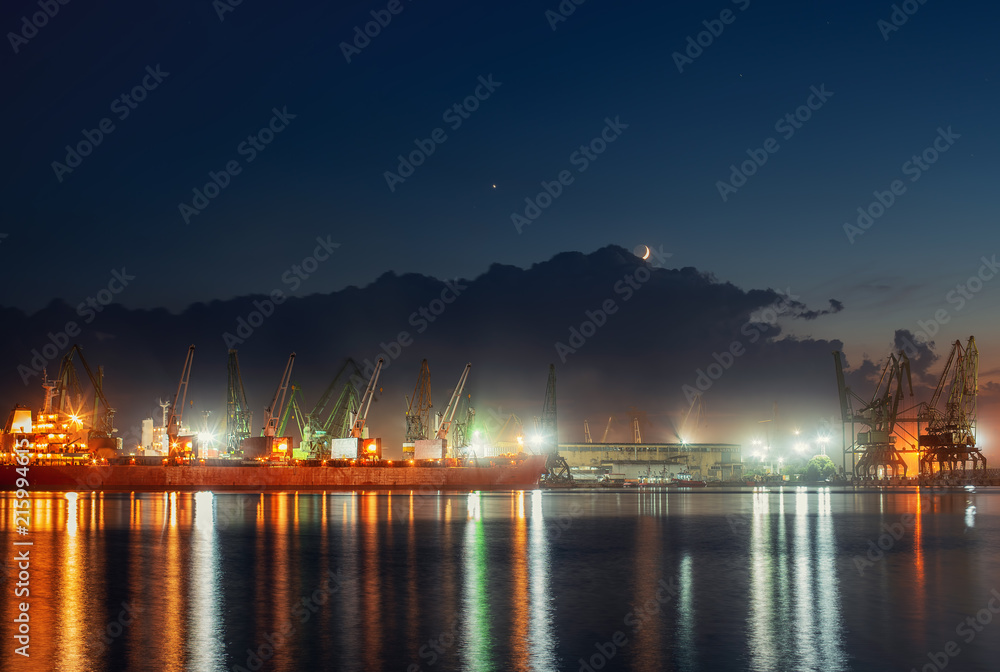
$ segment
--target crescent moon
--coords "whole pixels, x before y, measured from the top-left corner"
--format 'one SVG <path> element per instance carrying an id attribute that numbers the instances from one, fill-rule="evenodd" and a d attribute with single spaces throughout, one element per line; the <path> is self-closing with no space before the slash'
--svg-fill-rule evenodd
<path id="1" fill-rule="evenodd" d="M 648 246 L 644 245 L 645 251 L 644 255 L 641 258 L 645 260 L 649 258 L 650 254 L 650 249 Z"/>

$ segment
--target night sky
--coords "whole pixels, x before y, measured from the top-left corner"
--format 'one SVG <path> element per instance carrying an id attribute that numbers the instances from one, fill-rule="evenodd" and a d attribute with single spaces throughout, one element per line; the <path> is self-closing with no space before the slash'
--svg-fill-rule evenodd
<path id="1" fill-rule="evenodd" d="M 36 30 L 21 19 L 40 11 L 36 2 L 9 2 L 0 11 L 4 59 L 0 266 L 7 318 L 26 319 L 59 298 L 73 308 L 112 284 L 113 300 L 126 308 L 183 311 L 192 304 L 280 292 L 296 298 L 367 286 L 387 272 L 475 280 L 496 263 L 527 269 L 568 251 L 590 254 L 609 246 L 658 250 L 663 269 L 694 268 L 743 291 L 789 290 L 804 307 L 782 329 L 826 354 L 840 345 L 854 365 L 886 355 L 898 330 L 932 331 L 937 353 L 975 333 L 982 356 L 980 379 L 985 385 L 1000 380 L 995 254 L 1000 253 L 995 216 L 998 93 L 995 30 L 1000 11 L 994 3 L 890 2 L 762 2 L 758 0 L 670 3 L 557 2 L 469 3 L 445 2 L 243 3 L 202 2 L 68 3 Z M 14 371 L 51 327 L 36 321 L 37 330 L 4 359 L 14 392 L 23 389 Z M 540 367 L 528 390 L 540 398 L 554 334 L 538 332 Z M 717 327 L 667 306 L 672 328 L 707 334 Z M 381 311 L 378 304 L 344 308 L 341 330 Z M 471 331 L 455 361 L 473 358 L 488 337 Z M 415 354 L 393 395 L 409 394 L 421 358 Z M 291 332 L 310 329 L 309 312 L 302 310 Z M 581 310 L 602 300 L 600 290 L 581 298 Z M 179 373 L 183 347 L 169 360 Z M 112 282 L 123 270 L 135 279 Z M 415 153 L 417 166 L 399 165 Z"/>

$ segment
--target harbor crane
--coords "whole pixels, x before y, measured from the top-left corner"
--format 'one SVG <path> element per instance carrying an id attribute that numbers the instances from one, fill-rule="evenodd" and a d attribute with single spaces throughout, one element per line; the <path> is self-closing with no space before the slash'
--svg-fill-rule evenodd
<path id="1" fill-rule="evenodd" d="M 923 451 L 919 463 L 921 476 L 933 476 L 935 462 L 939 472 L 949 469 L 953 471 L 961 464 L 962 471 L 966 471 L 966 464 L 971 461 L 973 474 L 986 471 L 986 458 L 976 444 L 977 389 L 978 381 L 978 351 L 974 337 L 970 336 L 965 347 L 957 339 L 953 344 L 951 352 L 931 399 L 920 415 L 927 424 L 926 431 L 919 436 L 919 445 Z M 940 404 L 947 386 L 947 396 L 942 409 Z"/>
<path id="2" fill-rule="evenodd" d="M 270 404 L 265 410 L 265 423 L 262 431 L 262 435 L 269 438 L 273 438 L 277 435 L 276 431 L 279 423 L 287 392 L 290 382 L 291 373 L 296 355 L 293 351 L 289 357 L 284 372 Z"/>
<path id="3" fill-rule="evenodd" d="M 444 412 L 441 417 L 441 422 L 436 433 L 435 439 L 446 440 L 458 406 L 458 401 L 462 394 L 472 363 L 468 363 L 462 373 L 458 383 Z"/>
<path id="4" fill-rule="evenodd" d="M 53 396 L 59 399 L 57 409 L 70 417 L 78 427 L 82 424 L 78 412 L 72 413 L 67 410 L 73 408 L 70 398 L 71 391 L 76 390 L 78 408 L 82 403 L 82 396 L 73 361 L 75 355 L 82 366 L 95 393 L 92 417 L 87 436 L 88 446 L 90 453 L 103 452 L 116 446 L 114 420 L 116 409 L 112 407 L 103 392 L 103 367 L 98 367 L 96 375 L 87 362 L 79 345 L 75 343 L 61 361 L 58 377 L 53 387 Z M 99 409 L 103 409 L 103 413 L 99 413 Z"/>
<path id="5" fill-rule="evenodd" d="M 454 422 L 450 431 L 453 439 L 450 443 L 455 450 L 458 451 L 469 446 L 472 439 L 472 429 L 476 413 L 475 409 L 471 404 L 471 395 L 466 394 L 461 397 L 459 402 L 459 406 L 456 414 L 457 418 Z"/>
<path id="6" fill-rule="evenodd" d="M 251 433 L 252 414 L 248 405 L 240 370 L 237 351 L 231 348 L 228 352 L 228 386 L 227 401 L 226 438 L 227 452 L 231 455 L 235 455 L 240 452 L 243 440 L 250 437 Z"/>
<path id="7" fill-rule="evenodd" d="M 350 438 L 354 419 L 360 406 L 360 400 L 354 380 L 361 377 L 361 371 L 353 359 L 348 358 L 315 405 L 304 417 L 300 424 L 300 430 L 302 438 L 302 449 L 314 458 L 326 458 L 332 439 Z"/>
<path id="8" fill-rule="evenodd" d="M 546 463 L 547 472 L 544 477 L 550 483 L 558 482 L 567 483 L 572 482 L 572 475 L 568 464 L 564 457 L 559 454 L 556 389 L 556 377 L 554 364 L 550 364 L 543 404 L 540 427 L 541 433 L 540 441 L 542 449 L 547 456 Z"/>
<path id="9" fill-rule="evenodd" d="M 861 424 L 868 429 L 859 432 L 849 451 L 860 455 L 854 467 L 854 477 L 866 479 L 906 475 L 907 466 L 896 444 L 897 421 L 901 420 L 899 407 L 904 395 L 904 382 L 911 398 L 913 394 L 909 361 L 905 353 L 890 354 L 877 384 L 871 400 L 866 402 L 855 394 L 846 386 L 843 371 L 841 353 L 834 352 L 839 397 L 843 421 L 852 423 L 852 439 L 855 422 Z M 863 404 L 857 412 L 853 411 L 851 401 L 852 397 Z"/>
<path id="10" fill-rule="evenodd" d="M 429 438 L 430 430 L 430 410 L 432 406 L 429 367 L 428 362 L 425 358 L 421 364 L 420 370 L 413 394 L 407 401 L 405 443 L 412 443 L 418 440 L 425 440 Z"/>
<path id="11" fill-rule="evenodd" d="M 554 365 L 550 363 L 539 429 L 541 443 L 546 453 L 553 454 L 558 453 L 558 435 L 556 389 L 556 377 Z"/>
<path id="12" fill-rule="evenodd" d="M 292 383 L 288 399 L 288 403 L 285 405 L 283 413 L 277 428 L 277 436 L 285 436 L 288 421 L 293 415 L 301 436 L 304 436 L 305 428 L 305 417 L 301 410 L 299 401 L 302 397 L 301 388 Z"/>
<path id="13" fill-rule="evenodd" d="M 362 439 L 368 412 L 373 399 L 378 377 L 383 366 L 384 359 L 379 357 L 374 368 L 371 378 L 358 406 L 358 410 L 355 414 L 351 430 L 351 438 Z"/>
<path id="14" fill-rule="evenodd" d="M 195 345 L 191 344 L 188 350 L 176 393 L 172 402 L 167 427 L 167 433 L 170 457 L 182 455 L 182 451 L 178 450 L 177 440 L 180 430 L 193 359 Z"/>

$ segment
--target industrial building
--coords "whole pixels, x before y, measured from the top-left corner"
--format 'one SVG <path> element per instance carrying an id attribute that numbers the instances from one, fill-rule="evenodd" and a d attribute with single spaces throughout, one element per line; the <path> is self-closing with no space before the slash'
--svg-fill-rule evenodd
<path id="1" fill-rule="evenodd" d="M 568 463 L 576 478 L 585 478 L 588 472 L 608 473 L 614 479 L 657 481 L 668 481 L 677 474 L 686 473 L 696 480 L 713 481 L 739 480 L 742 476 L 741 446 L 736 444 L 669 443 L 573 443 L 559 445 L 559 453 Z"/>

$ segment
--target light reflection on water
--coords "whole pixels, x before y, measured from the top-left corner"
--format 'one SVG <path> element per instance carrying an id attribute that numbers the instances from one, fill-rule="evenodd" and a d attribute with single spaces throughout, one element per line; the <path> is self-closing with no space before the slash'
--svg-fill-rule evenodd
<path id="1" fill-rule="evenodd" d="M 640 493 L 365 493 L 233 494 L 187 493 L 80 494 L 40 493 L 32 495 L 32 658 L 22 669 L 98 670 L 105 669 L 226 670 L 256 662 L 247 657 L 262 653 L 261 670 L 521 670 L 578 670 L 619 632 L 627 636 L 601 670 L 855 670 L 923 667 L 927 651 L 953 640 L 955 623 L 983 608 L 1000 575 L 1000 492 L 845 493 L 823 488 L 760 489 L 738 493 L 644 491 Z M 905 512 L 915 519 L 889 551 L 860 575 L 855 559 Z M 1000 637 L 983 635 L 953 663 L 958 670 L 985 669 L 1000 653 Z M 100 647 L 96 645 L 125 602 L 137 608 L 138 616 Z M 14 497 L 0 495 L 0 532 L 9 537 Z M 345 579 L 331 594 L 318 593 L 329 571 Z M 678 594 L 657 604 L 654 597 L 669 578 Z M 9 642 L 13 633 L 7 599 L 0 637 Z M 746 526 L 730 527 L 726 515 L 744 516 Z M 268 643 L 283 626 L 290 631 L 273 646 Z M 642 613 L 641 628 L 627 616 Z"/>
<path id="2" fill-rule="evenodd" d="M 222 623 L 221 614 L 225 611 L 220 588 L 221 569 L 214 516 L 214 495 L 208 491 L 194 494 L 194 532 L 192 536 L 192 568 L 190 585 L 191 593 L 191 638 L 187 647 L 190 652 L 191 664 L 197 669 L 212 670 L 225 665 Z"/>

